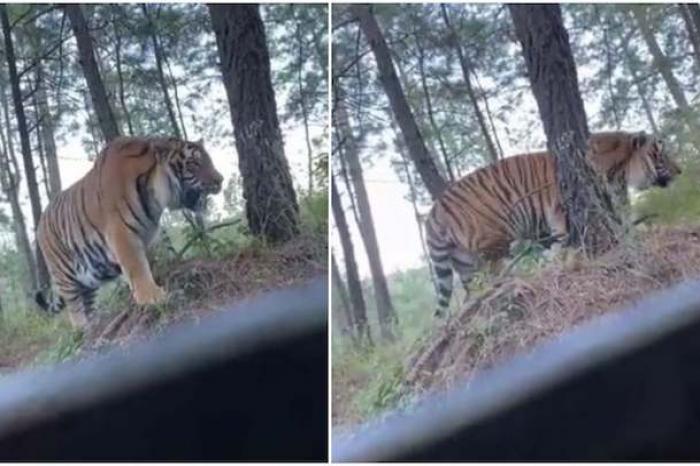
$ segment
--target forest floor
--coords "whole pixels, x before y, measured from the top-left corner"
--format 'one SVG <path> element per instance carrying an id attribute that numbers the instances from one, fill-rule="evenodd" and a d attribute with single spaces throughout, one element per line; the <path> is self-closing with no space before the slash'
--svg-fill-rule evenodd
<path id="1" fill-rule="evenodd" d="M 636 236 L 608 253 L 589 261 L 573 254 L 561 260 L 552 260 L 543 266 L 496 280 L 466 303 L 446 320 L 435 322 L 426 328 L 421 336 L 393 353 L 399 364 L 391 368 L 394 377 L 385 379 L 382 386 L 368 390 L 380 372 L 354 371 L 347 364 L 333 369 L 333 385 L 334 391 L 333 424 L 344 427 L 370 420 L 389 409 L 408 405 L 428 392 L 439 391 L 467 382 L 481 371 L 520 353 L 528 351 L 541 342 L 559 337 L 571 329 L 603 314 L 621 311 L 651 293 L 687 279 L 700 277 L 700 227 L 655 227 L 638 231 Z M 373 397 L 370 403 L 383 409 L 361 413 L 356 406 L 361 397 Z"/>
<path id="2" fill-rule="evenodd" d="M 82 334 L 68 331 L 54 332 L 50 338 L 39 339 L 29 344 L 12 346 L 4 345 L 5 349 L 0 356 L 0 372 L 5 373 L 29 366 L 50 363 L 74 357 L 81 357 L 116 346 L 128 346 L 140 340 L 147 339 L 175 324 L 183 322 L 195 322 L 211 313 L 259 293 L 300 283 L 327 273 L 327 250 L 326 239 L 316 235 L 303 235 L 281 246 L 267 247 L 251 245 L 224 257 L 213 259 L 191 259 L 179 263 L 155 278 L 168 292 L 167 302 L 157 306 L 137 306 L 130 296 L 123 296 L 122 305 L 99 310 Z M 122 283 L 117 292 L 127 294 L 129 289 Z M 41 318 L 65 319 L 65 312 L 61 316 Z"/>

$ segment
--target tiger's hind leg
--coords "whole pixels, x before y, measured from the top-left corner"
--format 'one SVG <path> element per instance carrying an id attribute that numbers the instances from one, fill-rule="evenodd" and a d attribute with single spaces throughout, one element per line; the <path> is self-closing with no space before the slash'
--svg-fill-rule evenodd
<path id="1" fill-rule="evenodd" d="M 469 286 L 475 274 L 479 269 L 479 259 L 474 254 L 462 249 L 455 249 L 452 255 L 451 260 L 452 266 L 459 276 L 462 285 L 465 292 L 465 296 L 463 302 L 467 301 L 469 297 Z"/>
<path id="2" fill-rule="evenodd" d="M 96 289 L 81 287 L 77 287 L 70 290 L 63 291 L 62 294 L 68 305 L 68 317 L 74 329 L 84 329 L 88 324 L 90 318 L 94 310 L 94 302 L 96 294 Z"/>

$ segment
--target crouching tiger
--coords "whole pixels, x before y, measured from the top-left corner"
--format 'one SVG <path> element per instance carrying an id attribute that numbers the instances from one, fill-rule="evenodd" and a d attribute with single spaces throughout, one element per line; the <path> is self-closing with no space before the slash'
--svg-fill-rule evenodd
<path id="1" fill-rule="evenodd" d="M 508 255 L 511 243 L 516 240 L 525 239 L 537 240 L 546 236 L 562 237 L 566 235 L 566 219 L 560 201 L 553 158 L 546 151 L 514 156 L 477 170 L 451 185 L 434 204 L 426 221 L 426 239 L 433 268 L 437 279 L 438 291 L 437 315 L 442 315 L 448 308 L 453 288 L 453 270 L 457 272 L 466 291 L 472 276 L 485 262 L 498 260 Z M 596 172 L 610 182 L 626 181 L 625 191 L 630 186 L 642 190 L 654 186 L 666 187 L 681 171 L 677 164 L 665 153 L 662 140 L 642 133 L 609 132 L 595 134 L 590 137 L 586 158 Z"/>
<path id="2" fill-rule="evenodd" d="M 220 192 L 223 179 L 200 142 L 195 143 L 173 138 L 150 138 L 120 137 L 110 142 L 99 155 L 90 171 L 81 179 L 53 199 L 42 214 L 38 226 L 37 237 L 40 249 L 45 259 L 55 293 L 49 301 L 40 290 L 36 295 L 36 301 L 45 311 L 58 312 L 68 304 L 71 322 L 76 326 L 84 326 L 93 309 L 95 295 L 100 285 L 124 273 L 136 302 L 140 304 L 150 304 L 162 301 L 166 294 L 154 281 L 146 256 L 146 249 L 156 235 L 161 215 L 165 209 L 180 209 L 201 210 L 205 204 L 206 195 Z"/>

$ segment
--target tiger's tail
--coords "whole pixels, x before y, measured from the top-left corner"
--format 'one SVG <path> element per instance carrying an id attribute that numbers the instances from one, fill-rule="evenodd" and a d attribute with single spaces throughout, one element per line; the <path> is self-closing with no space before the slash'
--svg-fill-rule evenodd
<path id="1" fill-rule="evenodd" d="M 429 216 L 426 222 L 426 240 L 430 259 L 436 280 L 437 306 L 435 312 L 435 316 L 442 316 L 446 315 L 453 292 L 453 279 L 452 254 L 454 247 L 445 230 L 441 228 L 435 216 L 434 210 Z"/>

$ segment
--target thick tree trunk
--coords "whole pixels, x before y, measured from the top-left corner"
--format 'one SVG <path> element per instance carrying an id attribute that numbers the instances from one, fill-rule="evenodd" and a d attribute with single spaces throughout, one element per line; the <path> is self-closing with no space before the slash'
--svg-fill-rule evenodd
<path id="1" fill-rule="evenodd" d="M 355 258 L 354 248 L 351 237 L 349 228 L 342 205 L 339 193 L 338 193 L 334 176 L 331 176 L 331 204 L 333 215 L 341 243 L 346 270 L 347 283 L 354 324 L 359 343 L 372 344 L 371 332 L 367 318 L 367 312 L 360 279 Z"/>
<path id="2" fill-rule="evenodd" d="M 104 139 L 108 142 L 120 135 L 120 131 L 113 111 L 110 105 L 104 85 L 97 64 L 93 47 L 93 41 L 88 29 L 88 25 L 79 4 L 65 4 L 63 7 L 70 20 L 78 48 L 80 62 L 90 93 L 93 104 Z"/>
<path id="3" fill-rule="evenodd" d="M 435 164 L 430 154 L 407 101 L 395 70 L 390 51 L 383 35 L 368 5 L 355 4 L 350 7 L 352 12 L 360 20 L 360 27 L 370 46 L 376 61 L 379 74 L 379 78 L 402 133 L 412 160 L 422 180 L 433 199 L 437 198 L 446 187 L 446 183 Z"/>
<path id="4" fill-rule="evenodd" d="M 449 33 L 449 41 L 457 54 L 465 83 L 468 97 L 471 104 L 489 154 L 493 163 L 499 161 L 499 155 L 489 133 L 485 118 L 479 106 L 477 97 L 471 81 L 471 67 L 460 44 L 459 39 L 456 32 L 449 21 L 446 9 L 445 4 L 440 4 L 442 16 Z"/>
<path id="5" fill-rule="evenodd" d="M 586 161 L 585 156 L 589 134 L 583 103 L 579 92 L 576 69 L 567 33 L 564 27 L 560 9 L 557 4 L 537 5 L 508 4 L 517 35 L 521 43 L 532 89 L 536 99 L 548 142 L 548 148 L 554 156 L 557 164 L 557 181 L 567 219 L 568 233 L 567 245 L 581 246 L 589 253 L 596 254 L 604 251 L 616 243 L 620 221 L 612 205 L 608 192 Z"/>
<path id="6" fill-rule="evenodd" d="M 700 69 L 700 30 L 696 29 L 691 12 L 690 13 L 689 5 L 681 3 L 677 5 L 685 26 L 689 41 L 692 45 L 694 61 L 697 69 Z"/>
<path id="7" fill-rule="evenodd" d="M 349 122 L 341 88 L 337 88 L 340 98 L 336 105 L 335 118 L 339 134 L 343 141 L 343 151 L 339 152 L 343 156 L 348 168 L 349 177 L 352 183 L 356 198 L 359 217 L 358 225 L 369 262 L 381 334 L 384 339 L 394 339 L 394 327 L 398 319 L 391 300 L 381 259 L 368 195 L 366 189 L 362 169 L 359 158 L 359 154 Z"/>
<path id="8" fill-rule="evenodd" d="M 333 290 L 334 302 L 340 303 L 338 307 L 340 309 L 338 322 L 340 326 L 341 334 L 345 335 L 350 337 L 353 343 L 357 344 L 358 340 L 358 336 L 356 333 L 346 287 L 339 270 L 334 254 L 331 253 L 331 282 Z M 337 315 L 334 309 L 333 316 Z"/>
<path id="9" fill-rule="evenodd" d="M 661 49 L 657 42 L 652 29 L 647 19 L 647 7 L 643 5 L 632 5 L 630 8 L 639 28 L 641 34 L 653 59 L 654 66 L 663 78 L 672 97 L 678 108 L 684 115 L 688 115 L 690 109 L 689 104 L 679 82 L 673 72 L 672 65 Z"/>
<path id="10" fill-rule="evenodd" d="M 210 4 L 209 9 L 217 41 L 221 67 L 230 108 L 246 202 L 246 214 L 252 233 L 265 236 L 269 241 L 287 241 L 298 234 L 298 205 L 287 161 L 285 157 L 282 136 L 276 111 L 275 95 L 271 84 L 270 63 L 263 24 L 257 6 L 252 4 L 238 5 Z"/>
<path id="11" fill-rule="evenodd" d="M 41 202 L 31 151 L 30 139 L 16 64 L 12 37 L 6 5 L 0 3 L 0 20 L 2 24 L 6 57 L 13 100 L 20 138 L 21 148 L 25 174 L 30 201 L 35 231 L 42 211 Z M 37 250 L 36 262 L 37 268 L 36 282 L 39 288 L 44 288 L 48 286 L 49 278 L 47 269 L 41 253 Z"/>
<path id="12" fill-rule="evenodd" d="M 430 124 L 438 142 L 447 174 L 450 182 L 454 182 L 455 178 L 450 159 L 442 135 L 441 131 L 435 119 L 434 112 L 425 70 L 425 51 L 418 33 L 416 35 L 416 43 L 418 51 L 418 68 L 421 80 L 421 85 L 423 92 Z"/>
<path id="13" fill-rule="evenodd" d="M 149 28 L 150 36 L 154 52 L 156 63 L 158 79 L 163 95 L 165 105 L 173 133 L 177 138 L 181 138 L 181 135 L 174 109 L 173 103 L 170 96 L 163 66 L 163 53 L 157 35 L 157 29 L 150 15 L 146 4 L 141 4 L 142 11 L 147 21 Z"/>

